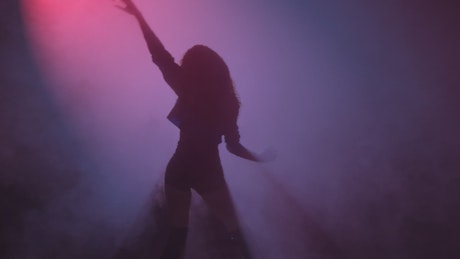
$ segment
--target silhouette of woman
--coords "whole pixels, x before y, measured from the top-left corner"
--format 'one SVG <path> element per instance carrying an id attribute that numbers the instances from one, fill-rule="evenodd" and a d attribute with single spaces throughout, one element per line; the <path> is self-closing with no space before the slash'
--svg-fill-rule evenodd
<path id="1" fill-rule="evenodd" d="M 195 190 L 203 199 L 210 209 L 225 226 L 229 234 L 228 238 L 235 241 L 240 239 L 236 215 L 224 177 L 219 155 L 218 148 L 223 135 L 228 151 L 240 157 L 254 161 L 264 161 L 273 159 L 273 153 L 269 151 L 260 156 L 256 156 L 245 148 L 240 142 L 237 120 L 240 104 L 234 89 L 228 68 L 222 58 L 215 52 L 206 46 L 200 45 L 193 46 L 185 54 L 180 65 L 176 64 L 173 58 L 150 28 L 141 13 L 131 0 L 122 0 L 125 6 L 117 6 L 135 17 L 138 21 L 154 63 L 159 67 L 165 80 L 179 98 L 167 118 L 180 129 L 180 138 L 175 152 L 167 166 L 165 176 L 165 191 L 166 203 L 171 226 L 171 231 L 162 258 L 182 258 L 188 229 L 189 213 L 191 198 L 191 189 Z"/>

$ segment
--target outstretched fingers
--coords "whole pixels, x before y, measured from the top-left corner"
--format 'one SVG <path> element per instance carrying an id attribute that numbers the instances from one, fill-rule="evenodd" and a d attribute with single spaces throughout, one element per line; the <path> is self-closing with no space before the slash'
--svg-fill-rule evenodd
<path id="1" fill-rule="evenodd" d="M 130 0 L 112 0 L 114 1 L 114 5 L 115 7 L 128 13 L 134 15 L 138 14 L 139 12 L 137 8 L 134 3 Z"/>

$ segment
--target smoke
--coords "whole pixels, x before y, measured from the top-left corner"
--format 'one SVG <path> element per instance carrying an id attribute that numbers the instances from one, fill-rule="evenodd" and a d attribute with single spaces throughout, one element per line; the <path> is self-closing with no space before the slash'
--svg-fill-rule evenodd
<path id="1" fill-rule="evenodd" d="M 242 160 L 221 149 L 224 170 L 245 237 L 255 258 L 422 258 L 448 257 L 457 254 L 458 208 L 459 128 L 458 108 L 459 58 L 456 50 L 460 40 L 455 24 L 454 7 L 443 3 L 349 1 L 345 4 L 326 1 L 177 1 L 155 1 L 137 0 L 137 4 L 156 33 L 178 62 L 189 47 L 201 43 L 215 49 L 227 62 L 242 103 L 239 122 L 243 143 L 257 152 L 270 145 L 279 151 L 277 161 L 262 165 Z M 134 19 L 103 1 L 26 0 L 21 2 L 5 1 L 1 4 L 0 49 L 0 109 L 1 207 L 1 256 L 5 258 L 71 258 L 156 257 L 166 235 L 161 182 L 164 169 L 175 147 L 179 131 L 165 119 L 175 100 L 174 94 L 165 84 L 159 71 L 152 63 L 140 31 Z M 220 244 L 213 238 L 219 235 L 219 225 L 196 194 L 193 198 L 187 250 L 188 258 L 215 258 Z"/>

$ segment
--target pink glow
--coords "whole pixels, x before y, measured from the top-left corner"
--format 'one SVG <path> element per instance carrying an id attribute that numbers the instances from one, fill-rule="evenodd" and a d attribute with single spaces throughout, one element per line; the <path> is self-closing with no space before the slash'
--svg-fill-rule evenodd
<path id="1" fill-rule="evenodd" d="M 251 246 L 257 258 L 269 259 L 290 258 L 441 258 L 450 251 L 458 251 L 457 243 L 443 244 L 456 235 L 455 228 L 458 211 L 451 199 L 458 196 L 458 187 L 452 179 L 457 179 L 458 121 L 458 64 L 457 10 L 440 1 L 364 1 L 236 0 L 134 0 L 154 30 L 178 62 L 188 48 L 197 43 L 205 44 L 217 51 L 228 64 L 242 103 L 239 121 L 243 143 L 256 152 L 270 145 L 279 151 L 279 158 L 271 164 L 254 164 L 231 156 L 222 148 L 221 156 L 226 177 Z M 75 251 L 85 247 L 111 251 L 113 247 L 96 247 L 100 243 L 119 244 L 148 203 L 149 193 L 160 180 L 178 139 L 178 129 L 165 119 L 175 100 L 174 94 L 165 84 L 157 68 L 152 63 L 138 26 L 133 18 L 113 7 L 111 0 L 22 0 L 22 5 L 29 41 L 49 93 L 84 146 L 91 163 L 80 165 L 85 171 L 75 188 L 48 203 L 41 217 L 34 217 L 35 211 L 30 211 L 31 222 L 21 227 L 25 232 L 17 249 L 31 253 L 26 258 L 49 257 L 38 254 L 42 246 L 55 254 L 54 248 L 62 243 L 61 234 L 51 238 L 26 239 L 41 235 L 40 228 L 52 235 L 63 232 L 74 242 Z M 6 23 L 1 33 L 19 38 L 20 27 Z M 191 220 L 197 219 L 199 203 L 194 201 Z M 32 87 L 40 86 L 35 77 L 24 77 Z M 18 116 L 26 125 L 37 122 L 28 116 Z M 432 246 L 444 254 L 424 254 Z M 16 69 L 13 78 L 23 76 L 23 71 Z M 105 222 L 110 228 L 99 228 L 99 222 Z M 10 102 L 31 101 L 18 98 Z"/>
<path id="2" fill-rule="evenodd" d="M 306 253 L 303 242 L 293 242 L 282 248 L 275 245 L 284 239 L 283 228 L 269 229 L 273 222 L 268 218 L 261 220 L 263 209 L 281 209 L 272 213 L 276 218 L 291 210 L 290 219 L 300 223 L 303 219 L 300 204 L 312 202 L 301 198 L 318 190 L 315 186 L 315 173 L 305 156 L 321 152 L 321 147 L 305 145 L 315 141 L 325 128 L 330 128 L 335 122 L 334 109 L 325 104 L 323 100 L 338 99 L 343 93 L 334 93 L 332 89 L 340 86 L 346 72 L 334 55 L 321 56 L 321 42 L 314 42 L 315 31 L 306 25 L 295 28 L 285 14 L 277 13 L 273 5 L 248 3 L 228 4 L 213 0 L 191 1 L 187 0 L 173 1 L 168 0 L 154 1 L 140 0 L 136 2 L 155 32 L 178 62 L 188 48 L 197 43 L 205 44 L 216 50 L 227 62 L 242 102 L 242 107 L 239 122 L 243 142 L 256 151 L 260 151 L 270 144 L 280 151 L 280 158 L 271 165 L 262 167 L 234 158 L 223 150 L 222 158 L 228 182 L 232 191 L 243 222 L 250 237 L 264 236 L 264 242 L 253 243 L 263 258 L 280 258 L 280 253 L 302 255 Z M 98 171 L 106 176 L 104 184 L 97 187 L 100 198 L 108 206 L 101 213 L 114 220 L 114 210 L 120 221 L 132 221 L 155 183 L 162 175 L 167 162 L 176 146 L 178 130 L 164 118 L 175 102 L 175 96 L 164 82 L 157 68 L 151 63 L 148 52 L 138 26 L 133 18 L 113 7 L 109 1 L 82 0 L 78 1 L 46 0 L 23 0 L 23 7 L 30 38 L 43 75 L 49 83 L 49 91 L 68 118 L 69 122 L 86 145 L 87 150 L 99 164 Z M 283 192 L 278 197 L 273 197 L 272 190 Z M 273 177 L 266 177 L 272 169 L 278 174 Z M 314 188 L 304 188 L 310 179 Z M 297 191 L 287 191 L 282 185 L 286 185 Z M 290 192 L 295 192 L 294 199 L 288 197 Z M 293 236 L 305 236 L 300 232 L 295 232 Z M 270 247 L 271 256 L 263 252 Z M 286 177 L 286 171 L 292 176 Z M 335 202 L 332 196 L 330 204 Z M 333 70 L 334 76 L 328 74 Z"/>
<path id="3" fill-rule="evenodd" d="M 158 164 L 164 165 L 175 145 L 178 131 L 164 119 L 176 98 L 164 82 L 157 68 L 152 64 L 139 28 L 133 18 L 112 6 L 110 1 L 83 0 L 79 1 L 29 0 L 22 2 L 31 41 L 44 76 L 49 82 L 49 90 L 82 137 L 88 144 L 91 151 L 112 161 L 125 162 L 127 167 L 133 163 L 122 154 L 113 154 L 117 150 L 141 148 L 143 153 L 164 151 Z M 314 88 L 305 88 L 300 96 L 296 94 L 299 79 L 305 75 L 299 68 L 314 68 L 308 61 L 317 59 L 307 46 L 287 40 L 296 30 L 286 30 L 287 25 L 274 18 L 270 6 L 255 12 L 252 4 L 224 4 L 213 1 L 139 1 L 138 5 L 153 28 L 169 51 L 180 61 L 182 54 L 191 46 L 198 43 L 206 44 L 221 54 L 228 64 L 243 104 L 240 119 L 240 125 L 245 142 L 256 149 L 262 149 L 268 145 L 282 146 L 286 144 L 272 142 L 279 133 L 284 135 L 289 128 L 272 127 L 273 115 L 279 119 L 278 124 L 285 124 L 286 119 L 281 97 L 302 96 L 309 92 L 318 94 Z M 318 98 L 307 96 L 307 107 L 317 105 Z M 145 143 L 164 143 L 161 149 L 151 147 Z M 319 79 L 316 74 L 306 84 L 312 85 Z M 294 47 L 301 52 L 286 51 Z M 260 132 L 259 127 L 270 129 Z M 314 110 L 307 108 L 305 114 Z M 302 38 L 308 45 L 310 40 Z M 299 69 L 292 72 L 292 66 Z"/>

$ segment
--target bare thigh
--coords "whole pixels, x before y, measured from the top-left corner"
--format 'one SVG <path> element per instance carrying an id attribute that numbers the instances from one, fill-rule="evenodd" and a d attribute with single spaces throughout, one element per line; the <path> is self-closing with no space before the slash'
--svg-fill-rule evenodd
<path id="1" fill-rule="evenodd" d="M 180 227 L 180 228 L 188 226 L 189 218 L 189 214 L 191 199 L 191 190 L 185 190 L 179 189 L 171 185 L 166 184 L 165 187 L 166 204 L 167 206 L 169 216 L 172 226 L 176 227 Z"/>

